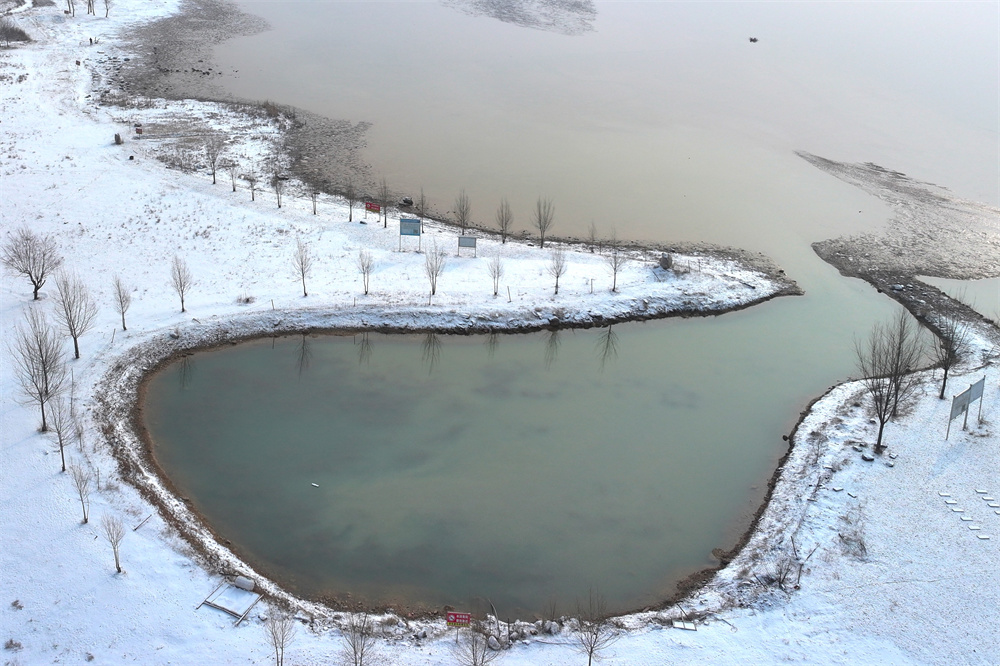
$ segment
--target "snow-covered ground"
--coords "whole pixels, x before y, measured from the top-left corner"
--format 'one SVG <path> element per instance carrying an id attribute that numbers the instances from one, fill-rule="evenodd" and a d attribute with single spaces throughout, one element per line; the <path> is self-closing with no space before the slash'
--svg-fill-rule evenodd
<path id="1" fill-rule="evenodd" d="M 244 181 L 234 193 L 222 171 L 215 186 L 204 169 L 194 173 L 166 168 L 157 156 L 188 164 L 199 161 L 175 135 L 213 128 L 234 140 L 227 153 L 244 170 L 261 169 L 282 121 L 197 102 L 98 108 L 93 102 L 101 73 L 129 55 L 115 48 L 119 32 L 178 8 L 175 2 L 114 1 L 110 18 L 86 16 L 81 2 L 72 18 L 60 6 L 25 9 L 14 14 L 36 42 L 0 51 L 0 216 L 4 241 L 23 224 L 55 238 L 67 266 L 82 278 L 101 307 L 94 328 L 80 339 L 82 358 L 71 362 L 77 402 L 87 415 L 83 444 L 69 449 L 70 462 L 94 471 L 90 523 L 81 524 L 81 505 L 51 438 L 38 432 L 38 407 L 20 402 L 9 349 L 0 352 L 0 631 L 3 663 L 273 664 L 258 608 L 238 629 L 220 612 L 197 605 L 219 584 L 222 572 L 254 573 L 194 525 L 184 528 L 202 550 L 198 553 L 154 507 L 169 504 L 183 521 L 186 510 L 145 473 L 126 415 L 140 372 L 180 348 L 280 330 L 357 328 L 482 330 L 596 323 L 681 310 L 719 311 L 764 299 L 786 286 L 729 259 L 677 255 L 678 271 L 653 271 L 653 259 L 637 254 L 618 276 L 617 293 L 603 255 L 567 247 L 568 269 L 554 295 L 550 250 L 481 236 L 477 256 L 457 256 L 455 230 L 429 222 L 419 254 L 408 237 L 400 253 L 397 217 L 388 225 L 348 223 L 345 203 L 321 196 L 317 210 L 290 185 L 281 210 L 267 187 L 252 202 Z M 1000 558 L 1000 516 L 985 498 L 1000 494 L 998 439 L 992 432 L 1000 373 L 990 366 L 954 374 L 951 393 L 986 374 L 983 420 L 943 438 L 949 406 L 930 385 L 904 420 L 887 428 L 891 457 L 867 463 L 853 447 L 874 435 L 855 384 L 840 386 L 815 404 L 801 425 L 757 533 L 741 554 L 681 607 L 619 618 L 626 632 L 603 652 L 607 663 L 996 663 L 1000 638 L 996 573 Z M 441 621 L 383 617 L 380 651 L 387 664 L 453 664 L 452 638 Z M 286 658 L 289 664 L 335 663 L 342 648 L 341 614 L 292 599 L 303 622 Z M 537 626 L 502 655 L 505 664 L 583 664 L 569 621 L 553 633 Z M 53 283 L 33 303 L 27 281 L 4 271 L 0 291 L 0 336 L 7 342 L 32 307 L 52 315 Z M 126 524 L 121 575 L 99 527 L 103 515 L 119 516 Z M 195 280 L 182 314 L 168 275 L 174 255 L 187 261 Z M 135 288 L 126 332 L 112 306 L 112 277 L 117 274 Z M 316 259 L 305 298 L 290 258 L 300 238 Z M 435 295 L 430 299 L 424 259 L 434 244 L 448 255 Z M 799 590 L 766 583 L 784 562 L 792 564 Z M 355 260 L 362 249 L 376 260 L 367 296 Z M 505 269 L 496 298 L 487 265 L 499 251 Z M 696 632 L 664 628 L 682 613 L 698 618 Z M 109 445 L 113 443 L 133 478 L 125 482 Z M 984 329 L 974 361 L 993 347 Z M 144 126 L 143 140 L 134 139 L 133 124 Z"/>

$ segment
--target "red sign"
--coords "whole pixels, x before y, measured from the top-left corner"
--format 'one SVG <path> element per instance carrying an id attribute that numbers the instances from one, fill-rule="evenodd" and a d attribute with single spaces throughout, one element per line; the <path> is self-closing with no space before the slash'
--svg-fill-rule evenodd
<path id="1" fill-rule="evenodd" d="M 470 626 L 471 620 L 471 613 L 466 613 L 449 612 L 446 614 L 447 626 L 452 627 L 466 627 Z"/>
<path id="2" fill-rule="evenodd" d="M 371 202 L 366 202 L 365 205 L 366 211 L 370 211 L 378 213 L 382 210 L 379 204 Z"/>

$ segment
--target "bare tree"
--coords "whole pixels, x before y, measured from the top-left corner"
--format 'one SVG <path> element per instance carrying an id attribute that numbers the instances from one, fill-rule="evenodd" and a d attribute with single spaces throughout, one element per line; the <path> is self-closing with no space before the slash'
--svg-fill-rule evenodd
<path id="1" fill-rule="evenodd" d="M 965 324 L 953 318 L 943 318 L 939 323 L 934 341 L 933 350 L 934 361 L 943 369 L 943 378 L 939 398 L 944 399 L 949 372 L 964 356 L 968 350 L 970 341 L 969 330 Z"/>
<path id="2" fill-rule="evenodd" d="M 67 10 L 70 14 L 71 16 L 75 17 L 75 4 L 74 0 L 67 0 Z"/>
<path id="3" fill-rule="evenodd" d="M 882 444 L 885 425 L 891 417 L 894 402 L 895 388 L 893 373 L 893 349 L 890 330 L 881 324 L 875 324 L 867 340 L 863 343 L 855 342 L 855 350 L 858 369 L 861 375 L 861 382 L 870 400 L 870 410 L 879 424 L 875 452 L 879 455 L 884 449 Z"/>
<path id="4" fill-rule="evenodd" d="M 306 278 L 310 276 L 313 265 L 313 259 L 309 247 L 301 238 L 297 238 L 295 251 L 293 255 L 293 267 L 297 275 L 301 279 L 303 290 L 303 296 L 307 297 L 306 282 Z"/>
<path id="5" fill-rule="evenodd" d="M 126 314 L 132 302 L 132 292 L 134 287 L 130 285 L 126 285 L 122 278 L 116 274 L 113 278 L 113 287 L 114 309 L 121 315 L 123 331 L 127 330 L 126 321 Z"/>
<path id="6" fill-rule="evenodd" d="M 251 192 L 252 201 L 255 201 L 255 194 L 259 182 L 259 178 L 254 172 L 248 172 L 242 175 L 242 179 L 246 181 Z"/>
<path id="7" fill-rule="evenodd" d="M 506 198 L 502 198 L 495 216 L 496 223 L 500 234 L 502 244 L 505 244 L 508 236 L 512 230 L 513 220 L 512 211 Z"/>
<path id="8" fill-rule="evenodd" d="M 452 650 L 455 660 L 462 666 L 486 666 L 500 659 L 504 653 L 499 651 L 495 651 L 490 648 L 487 636 L 480 632 L 477 628 L 464 631 Z"/>
<path id="9" fill-rule="evenodd" d="M 427 202 L 423 187 L 421 187 L 420 192 L 416 204 L 418 215 L 421 221 L 421 234 L 423 231 L 423 219 L 426 214 L 426 210 Z"/>
<path id="10" fill-rule="evenodd" d="M 91 329 L 98 310 L 95 302 L 82 280 L 75 274 L 62 273 L 56 276 L 57 295 L 55 301 L 55 308 L 56 318 L 69 336 L 73 339 L 75 358 L 80 359 L 78 339 Z"/>
<path id="11" fill-rule="evenodd" d="M 69 466 L 71 477 L 80 501 L 83 515 L 82 523 L 86 525 L 89 521 L 89 514 L 90 502 L 89 498 L 90 492 L 90 486 L 92 478 L 89 472 L 78 464 L 74 464 Z"/>
<path id="12" fill-rule="evenodd" d="M 351 666 L 371 666 L 378 658 L 376 624 L 370 617 L 368 612 L 348 614 L 347 622 L 343 634 L 342 662 Z"/>
<path id="13" fill-rule="evenodd" d="M 471 216 L 471 204 L 465 190 L 463 188 L 459 194 L 454 203 L 455 208 L 454 212 L 456 223 L 464 233 L 470 222 Z"/>
<path id="14" fill-rule="evenodd" d="M 920 364 L 924 354 L 923 341 L 919 335 L 919 329 L 914 325 L 912 317 L 904 310 L 900 309 L 891 322 L 887 331 L 889 346 L 891 351 L 890 368 L 893 381 L 893 394 L 891 418 L 896 419 L 900 405 L 905 403 L 912 396 L 919 384 L 915 371 Z"/>
<path id="15" fill-rule="evenodd" d="M 20 227 L 7 241 L 3 246 L 0 257 L 5 267 L 14 273 L 27 277 L 33 288 L 33 300 L 39 300 L 39 291 L 49 276 L 61 266 L 63 259 L 59 254 L 54 239 L 50 236 L 39 236 L 26 227 Z"/>
<path id="16" fill-rule="evenodd" d="M 381 211 L 383 218 L 384 228 L 387 228 L 387 218 L 389 205 L 391 201 L 391 193 L 385 177 L 382 177 L 379 186 L 377 196 L 382 209 Z"/>
<path id="17" fill-rule="evenodd" d="M 579 622 L 577 632 L 577 649 L 588 658 L 588 666 L 596 659 L 600 659 L 602 652 L 620 638 L 616 628 L 610 621 L 606 601 L 601 594 L 591 589 L 589 593 L 586 605 L 578 605 Z"/>
<path id="18" fill-rule="evenodd" d="M 629 258 L 622 248 L 614 233 L 608 243 L 609 250 L 605 258 L 605 262 L 612 273 L 613 279 L 612 293 L 617 291 L 617 277 L 620 272 L 628 262 Z"/>
<path id="19" fill-rule="evenodd" d="M 237 191 L 236 183 L 239 173 L 239 163 L 231 159 L 227 159 L 220 162 L 220 167 L 230 176 L 232 189 L 234 193 Z"/>
<path id="20" fill-rule="evenodd" d="M 120 546 L 125 534 L 125 530 L 121 520 L 117 517 L 109 514 L 104 514 L 101 518 L 101 527 L 102 533 L 113 549 L 116 569 L 119 574 L 123 572 L 120 563 Z"/>
<path id="21" fill-rule="evenodd" d="M 503 276 L 505 271 L 503 261 L 499 252 L 488 262 L 488 268 L 489 274 L 493 281 L 494 297 L 498 295 L 499 282 Z"/>
<path id="22" fill-rule="evenodd" d="M 61 460 L 61 471 L 66 473 L 65 447 L 67 446 L 74 427 L 74 420 L 69 408 L 64 401 L 62 397 L 57 396 L 52 402 L 50 413 L 51 427 L 51 431 L 54 439 L 59 448 Z"/>
<path id="23" fill-rule="evenodd" d="M 110 9 L 113 3 L 113 0 L 103 0 L 104 5 L 106 12 L 106 18 L 110 17 L 109 16 Z"/>
<path id="24" fill-rule="evenodd" d="M 10 350 L 14 360 L 14 371 L 21 392 L 28 402 L 38 404 L 42 416 L 41 432 L 48 432 L 45 405 L 62 391 L 67 375 L 64 358 L 58 334 L 48 324 L 43 313 L 32 308 L 25 315 L 27 327 L 20 326 L 16 328 Z"/>
<path id="25" fill-rule="evenodd" d="M 186 312 L 185 303 L 185 296 L 193 284 L 193 276 L 185 260 L 176 255 L 173 258 L 171 268 L 171 284 L 174 290 L 180 298 L 181 306 L 181 313 Z"/>
<path id="26" fill-rule="evenodd" d="M 344 187 L 344 194 L 349 206 L 349 222 L 353 222 L 353 207 L 357 201 L 358 197 L 357 191 L 352 177 L 348 177 Z"/>
<path id="27" fill-rule="evenodd" d="M 589 225 L 588 230 L 587 242 L 589 246 L 591 254 L 593 253 L 598 245 L 599 241 L 599 237 L 597 231 L 596 224 L 592 221 Z"/>
<path id="28" fill-rule="evenodd" d="M 445 252 L 438 248 L 435 240 L 432 249 L 425 254 L 425 272 L 429 280 L 431 291 L 431 296 L 436 295 L 436 288 L 438 279 L 442 273 L 446 263 Z"/>
<path id="29" fill-rule="evenodd" d="M 550 262 L 548 268 L 548 272 L 555 280 L 555 288 L 554 293 L 558 295 L 559 283 L 559 278 L 567 272 L 567 263 L 565 253 L 562 249 L 554 249 L 550 256 Z"/>
<path id="30" fill-rule="evenodd" d="M 204 147 L 205 155 L 213 177 L 213 185 L 216 184 L 216 175 L 220 157 L 226 145 L 225 138 L 218 134 L 211 134 L 206 140 Z"/>
<path id="31" fill-rule="evenodd" d="M 538 230 L 539 234 L 540 248 L 544 248 L 545 238 L 546 234 L 553 224 L 554 208 L 551 200 L 539 198 L 536 203 L 536 208 L 533 215 L 533 226 Z"/>
<path id="32" fill-rule="evenodd" d="M 285 184 L 284 177 L 277 172 L 275 172 L 271 178 L 271 185 L 274 190 L 276 195 L 277 206 L 280 210 L 282 206 L 282 200 Z"/>
<path id="33" fill-rule="evenodd" d="M 285 650 L 295 638 L 295 620 L 289 614 L 272 606 L 264 623 L 267 640 L 274 650 L 276 666 L 283 666 Z"/>
<path id="34" fill-rule="evenodd" d="M 357 266 L 362 275 L 365 296 L 369 293 L 370 278 L 374 267 L 374 259 L 371 253 L 365 250 L 360 250 L 357 259 Z"/>

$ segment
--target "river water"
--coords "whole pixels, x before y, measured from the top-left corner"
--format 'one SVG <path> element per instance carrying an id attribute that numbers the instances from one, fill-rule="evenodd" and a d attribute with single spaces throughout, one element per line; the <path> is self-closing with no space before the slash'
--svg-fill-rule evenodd
<path id="1" fill-rule="evenodd" d="M 794 150 L 850 161 L 869 161 L 950 187 L 966 197 L 997 203 L 997 6 L 983 3 L 594 3 L 593 12 L 541 13 L 544 30 L 495 19 L 496 2 L 241 2 L 270 22 L 273 31 L 220 44 L 215 54 L 228 91 L 247 98 L 280 100 L 330 117 L 371 122 L 364 158 L 401 194 L 416 195 L 422 186 L 436 209 L 446 212 L 461 188 L 470 195 L 475 221 L 488 224 L 501 197 L 508 197 L 522 228 L 537 196 L 554 200 L 557 235 L 583 236 L 592 222 L 601 234 L 652 241 L 705 240 L 767 252 L 808 292 L 716 318 L 615 326 L 616 354 L 603 355 L 609 336 L 600 330 L 502 337 L 494 349 L 484 338 L 384 336 L 264 341 L 195 356 L 160 373 L 151 383 L 145 408 L 157 458 L 179 488 L 241 553 L 304 594 L 347 594 L 370 601 L 471 607 L 487 597 L 512 612 L 538 612 L 553 598 L 570 612 L 574 600 L 597 586 L 617 609 L 633 608 L 662 599 L 682 576 L 711 564 L 710 550 L 733 544 L 756 508 L 790 428 L 808 400 L 853 371 L 852 339 L 892 313 L 890 302 L 856 281 L 843 280 L 811 252 L 810 242 L 879 227 L 889 213 L 880 202 L 812 168 Z M 517 3 L 564 7 L 574 3 Z"/>

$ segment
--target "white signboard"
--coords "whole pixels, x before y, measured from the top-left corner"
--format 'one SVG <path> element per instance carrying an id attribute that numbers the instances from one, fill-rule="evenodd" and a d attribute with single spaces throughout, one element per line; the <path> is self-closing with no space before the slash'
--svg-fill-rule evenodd
<path id="1" fill-rule="evenodd" d="M 982 398 L 984 390 L 985 384 L 985 375 L 983 378 L 974 384 L 971 385 L 969 390 L 971 391 L 970 402 Z"/>
<path id="2" fill-rule="evenodd" d="M 966 412 L 971 401 L 971 387 L 959 395 L 954 396 L 951 411 L 950 419 L 953 419 Z"/>
<path id="3" fill-rule="evenodd" d="M 468 236 L 458 236 L 458 247 L 460 252 L 463 247 L 467 248 L 471 248 L 475 251 L 477 247 L 476 243 L 477 239 L 476 237 Z"/>

